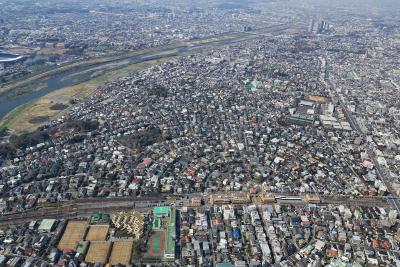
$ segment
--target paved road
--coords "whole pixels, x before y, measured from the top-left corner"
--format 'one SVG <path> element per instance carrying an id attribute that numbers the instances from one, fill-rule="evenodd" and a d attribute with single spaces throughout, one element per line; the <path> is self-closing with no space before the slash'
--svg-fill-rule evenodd
<path id="1" fill-rule="evenodd" d="M 330 85 L 333 90 L 331 91 L 332 97 L 339 101 L 340 106 L 342 107 L 346 117 L 348 120 L 352 128 L 365 140 L 367 140 L 367 136 L 365 132 L 361 131 L 361 129 L 357 121 L 354 117 L 352 113 L 348 111 L 347 105 L 344 103 L 343 99 L 339 96 L 337 92 L 336 85 L 329 76 L 328 68 L 326 67 L 325 70 L 325 78 L 326 82 Z M 369 147 L 367 151 L 369 158 L 373 161 L 377 175 L 379 178 L 385 185 L 391 196 L 394 196 L 394 191 L 391 185 L 391 181 L 389 181 L 386 171 L 382 169 L 382 168 L 377 160 L 375 152 Z M 393 199 L 389 199 L 387 200 L 389 204 L 393 209 L 397 210 L 400 215 L 400 201 L 397 197 Z M 325 58 L 326 62 L 328 60 Z"/>

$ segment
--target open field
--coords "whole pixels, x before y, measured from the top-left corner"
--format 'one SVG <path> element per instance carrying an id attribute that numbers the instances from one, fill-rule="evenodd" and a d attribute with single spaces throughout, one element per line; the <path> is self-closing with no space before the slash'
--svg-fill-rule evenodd
<path id="1" fill-rule="evenodd" d="M 111 242 L 91 242 L 86 256 L 85 261 L 89 263 L 101 263 L 106 264 L 111 245 Z"/>
<path id="2" fill-rule="evenodd" d="M 5 46 L 0 51 L 6 51 L 13 54 L 26 55 L 33 53 L 40 49 L 36 49 L 28 48 L 24 46 L 14 44 L 10 44 Z"/>
<path id="3" fill-rule="evenodd" d="M 286 31 L 289 27 L 285 25 L 277 25 L 268 27 L 250 32 L 240 32 L 230 33 L 212 36 L 196 40 L 184 41 L 179 41 L 173 44 L 165 46 L 152 48 L 148 48 L 137 51 L 121 54 L 121 53 L 102 56 L 86 61 L 71 62 L 60 66 L 54 69 L 45 71 L 41 73 L 36 73 L 26 77 L 0 88 L 0 94 L 16 88 L 28 85 L 33 81 L 43 79 L 51 75 L 69 70 L 77 67 L 94 65 L 94 64 L 126 59 L 134 56 L 148 53 L 152 55 L 161 55 L 166 53 L 170 53 L 180 48 L 211 43 L 216 41 L 220 41 L 232 39 L 237 39 L 238 42 L 254 38 L 257 34 L 261 35 L 267 32 L 287 27 Z M 59 50 L 62 48 L 59 47 L 52 50 Z"/>
<path id="4" fill-rule="evenodd" d="M 265 33 L 269 34 L 270 32 L 286 30 L 290 27 L 287 25 L 279 25 L 248 33 L 237 33 L 227 34 L 196 40 L 181 42 L 168 46 L 145 49 L 138 51 L 124 54 L 112 55 L 100 57 L 84 62 L 77 62 L 61 66 L 57 68 L 8 85 L 0 89 L 0 93 L 9 90 L 16 89 L 21 90 L 29 86 L 30 82 L 39 81 L 56 73 L 60 73 L 81 66 L 90 66 L 89 70 L 84 70 L 72 78 L 80 78 L 84 73 L 89 74 L 93 77 L 88 81 L 56 90 L 48 94 L 16 108 L 7 114 L 0 122 L 0 129 L 6 127 L 16 134 L 23 132 L 34 130 L 48 121 L 57 118 L 69 110 L 71 100 L 81 100 L 90 95 L 99 87 L 111 81 L 128 75 L 129 73 L 143 69 L 155 64 L 158 64 L 176 57 L 180 54 L 184 55 L 212 47 L 226 44 L 225 40 L 232 44 L 257 38 Z M 49 108 L 56 104 L 68 106 L 65 110 L 56 110 Z M 135 63 L 127 59 L 135 56 L 139 56 L 141 63 Z M 105 63 L 102 67 L 91 66 L 98 63 Z M 181 52 L 180 48 L 186 48 L 186 52 Z M 153 60 L 157 56 L 162 57 L 161 59 Z"/>
<path id="5" fill-rule="evenodd" d="M 154 55 L 161 55 L 172 52 L 177 51 L 177 49 L 183 45 L 182 43 L 178 43 L 172 45 L 156 48 L 150 48 L 132 52 L 129 52 L 125 54 L 121 54 L 109 55 L 97 57 L 87 61 L 80 61 L 63 64 L 53 69 L 38 73 L 33 74 L 20 79 L 10 84 L 7 84 L 0 88 L 0 94 L 21 87 L 29 86 L 33 82 L 39 80 L 44 79 L 49 76 L 67 71 L 77 67 L 88 66 L 94 65 L 98 63 L 105 63 L 120 60 L 126 59 L 134 56 L 148 53 Z"/>
<path id="6" fill-rule="evenodd" d="M 131 241 L 118 241 L 114 242 L 109 262 L 112 265 L 120 264 L 124 265 L 128 265 L 131 263 L 131 259 L 133 246 L 133 242 Z"/>
<path id="7" fill-rule="evenodd" d="M 109 228 L 109 225 L 91 225 L 85 239 L 87 241 L 104 241 L 106 240 Z"/>
<path id="8" fill-rule="evenodd" d="M 86 223 L 86 221 L 69 221 L 67 225 L 63 235 L 58 245 L 58 249 L 62 250 L 75 250 L 78 244 L 78 243 L 82 238 L 84 234 Z"/>
<path id="9" fill-rule="evenodd" d="M 65 54 L 68 50 L 67 48 L 66 50 L 64 43 L 59 43 L 55 44 L 51 43 L 46 43 L 45 47 L 40 48 L 39 52 L 38 50 L 37 53 L 39 55 L 61 55 Z"/>
<path id="10" fill-rule="evenodd" d="M 108 62 L 125 59 L 137 55 L 144 54 L 148 53 L 152 55 L 161 55 L 173 52 L 178 50 L 178 48 L 189 46 L 205 44 L 212 42 L 235 38 L 240 37 L 244 40 L 248 37 L 252 37 L 256 33 L 232 33 L 228 34 L 217 35 L 196 40 L 186 41 L 180 41 L 170 45 L 159 47 L 142 49 L 142 50 L 121 54 L 121 53 L 112 55 L 102 56 L 86 61 L 71 62 L 57 67 L 53 69 L 45 71 L 41 73 L 37 73 L 20 79 L 12 83 L 0 88 L 0 94 L 16 88 L 28 85 L 33 81 L 39 80 L 47 77 L 51 75 L 69 70 L 77 67 L 95 65 L 93 64 Z M 264 31 L 261 28 L 260 32 Z"/>
<path id="11" fill-rule="evenodd" d="M 307 98 L 310 100 L 315 102 L 324 103 L 325 103 L 329 100 L 325 97 L 321 96 L 319 96 L 312 95 Z"/>
<path id="12" fill-rule="evenodd" d="M 90 61 L 81 62 L 77 62 L 69 64 L 64 65 L 54 69 L 40 73 L 36 75 L 22 79 L 13 83 L 0 88 L 0 93 L 8 92 L 9 91 L 19 87 L 23 87 L 27 86 L 32 82 L 34 81 L 43 79 L 51 75 L 81 66 L 90 65 L 102 62 L 105 62 L 111 60 L 108 58 L 97 58 L 99 59 L 94 59 Z"/>
<path id="13" fill-rule="evenodd" d="M 114 69 L 123 67 L 130 64 L 129 60 L 120 60 L 122 61 L 113 62 L 103 65 L 96 67 L 91 68 L 87 70 L 82 71 L 77 73 L 72 74 L 68 76 L 64 77 L 64 79 L 67 79 L 76 77 L 83 76 L 87 74 L 95 73 L 96 72 L 111 71 Z"/>
<path id="14" fill-rule="evenodd" d="M 153 257 L 162 257 L 164 256 L 165 244 L 165 231 L 155 231 L 151 236 L 149 241 L 149 245 L 148 256 Z"/>
<path id="15" fill-rule="evenodd" d="M 111 81 L 128 75 L 133 72 L 148 68 L 153 65 L 161 63 L 171 59 L 167 57 L 158 60 L 154 60 L 138 63 L 134 63 L 120 69 L 117 69 L 77 85 L 66 87 L 62 89 L 54 91 L 38 99 L 24 105 L 18 107 L 5 116 L 0 123 L 0 128 L 5 127 L 18 134 L 19 133 L 27 131 L 32 131 L 43 124 L 47 121 L 62 115 L 67 110 L 52 110 L 51 107 L 55 104 L 62 104 L 70 106 L 70 100 L 81 100 L 90 95 L 97 88 Z M 46 120 L 42 121 L 31 120 L 38 117 L 47 118 Z"/>

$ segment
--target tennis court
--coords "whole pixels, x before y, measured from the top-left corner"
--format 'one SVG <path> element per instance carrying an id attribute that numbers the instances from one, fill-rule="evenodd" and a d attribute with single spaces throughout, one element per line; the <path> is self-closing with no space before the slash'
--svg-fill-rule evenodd
<path id="1" fill-rule="evenodd" d="M 107 237 L 109 228 L 109 225 L 91 225 L 89 228 L 88 235 L 87 233 L 86 240 L 89 241 L 105 241 Z"/>
<path id="2" fill-rule="evenodd" d="M 79 241 L 81 241 L 83 237 L 85 231 L 86 225 L 86 221 L 69 221 L 66 227 L 63 235 L 58 245 L 58 249 L 63 250 L 61 251 L 70 250 L 74 250 L 77 248 Z"/>
<path id="3" fill-rule="evenodd" d="M 100 263 L 105 264 L 107 261 L 111 244 L 110 242 L 90 242 L 90 244 L 88 252 L 86 256 L 85 261 L 89 263 Z"/>
<path id="4" fill-rule="evenodd" d="M 109 262 L 109 264 L 114 265 L 120 264 L 125 265 L 130 265 L 131 261 L 132 252 L 133 246 L 133 242 L 131 241 L 115 241 L 113 245 L 113 246 Z"/>

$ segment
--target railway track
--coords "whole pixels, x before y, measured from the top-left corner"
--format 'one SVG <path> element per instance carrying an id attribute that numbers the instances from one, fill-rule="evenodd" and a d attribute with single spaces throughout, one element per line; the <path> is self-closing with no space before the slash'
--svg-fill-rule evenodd
<path id="1" fill-rule="evenodd" d="M 56 219 L 86 217 L 95 212 L 106 212 L 110 213 L 132 209 L 144 211 L 158 205 L 177 205 L 181 200 L 173 199 L 168 199 L 164 197 L 159 198 L 155 197 L 136 199 L 130 198 L 96 199 L 76 200 L 66 203 L 61 203 L 51 206 L 40 207 L 34 210 L 10 214 L 7 214 L 0 216 L 0 224 L 18 224 L 34 220 L 40 220 L 46 218 L 52 218 Z M 335 204 L 340 204 L 353 206 L 370 207 L 386 207 L 390 205 L 383 197 L 360 197 L 353 199 L 349 197 L 339 197 L 327 196 L 325 197 L 321 197 L 321 201 L 320 205 Z M 289 199 L 280 199 L 277 203 L 292 205 L 305 205 L 308 203 L 301 200 L 290 200 L 290 197 L 292 198 L 301 199 L 301 196 L 291 196 L 287 195 Z"/>
<path id="2" fill-rule="evenodd" d="M 151 197 L 153 198 L 134 199 L 130 198 L 98 199 L 76 200 L 68 202 L 51 205 L 42 206 L 35 209 L 16 213 L 0 215 L 0 224 L 22 223 L 26 221 L 37 220 L 45 218 L 65 218 L 82 217 L 98 211 L 112 212 L 135 209 L 147 209 L 165 202 L 164 198 L 159 198 Z M 170 204 L 174 201 L 167 201 Z"/>

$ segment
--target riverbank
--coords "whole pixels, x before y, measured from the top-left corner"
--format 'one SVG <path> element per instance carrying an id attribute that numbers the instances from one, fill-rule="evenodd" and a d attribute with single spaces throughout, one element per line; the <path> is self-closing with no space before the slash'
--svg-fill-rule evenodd
<path id="1" fill-rule="evenodd" d="M 128 75 L 133 72 L 142 70 L 156 64 L 160 64 L 168 60 L 172 59 L 167 57 L 160 59 L 147 61 L 126 66 L 119 69 L 108 72 L 95 78 L 83 83 L 63 88 L 50 93 L 40 98 L 18 107 L 4 117 L 1 121 L 0 128 L 6 128 L 10 129 L 12 133 L 19 134 L 23 132 L 28 132 L 33 131 L 48 121 L 59 117 L 73 107 L 73 103 L 82 101 L 86 97 L 90 95 L 99 87 L 114 80 Z M 61 106 L 66 108 L 60 109 L 55 109 L 54 106 Z"/>
<path id="2" fill-rule="evenodd" d="M 15 54 L 7 53 L 0 51 L 0 63 L 8 63 L 17 61 L 21 59 L 22 58 L 23 58 L 22 56 Z"/>
<path id="3" fill-rule="evenodd" d="M 86 67 L 99 64 L 100 63 L 108 63 L 125 59 L 139 55 L 155 55 L 158 53 L 168 52 L 169 50 L 194 47 L 197 46 L 204 46 L 215 43 L 218 45 L 219 42 L 229 41 L 230 39 L 234 39 L 238 41 L 242 41 L 272 30 L 283 30 L 289 27 L 286 25 L 275 25 L 277 26 L 268 27 L 250 32 L 236 32 L 217 35 L 186 41 L 179 41 L 173 44 L 160 47 L 148 48 L 136 51 L 128 52 L 122 52 L 110 55 L 102 56 L 91 59 L 87 61 L 70 62 L 56 67 L 56 68 L 39 73 L 35 73 L 31 75 L 26 76 L 15 81 L 11 84 L 7 84 L 0 88 L 0 95 L 18 88 L 24 87 L 35 81 L 47 78 L 49 76 L 64 72 L 79 67 Z"/>
<path id="4" fill-rule="evenodd" d="M 47 77 L 70 70 L 75 68 L 82 67 L 87 67 L 99 64 L 100 63 L 112 63 L 110 62 L 121 60 L 138 55 L 150 53 L 156 53 L 162 49 L 174 49 L 183 45 L 178 43 L 173 45 L 163 47 L 155 48 L 150 48 L 132 52 L 124 53 L 123 54 L 119 53 L 112 55 L 108 55 L 94 58 L 87 61 L 82 61 L 67 63 L 56 67 L 56 68 L 46 71 L 40 73 L 36 73 L 30 76 L 27 76 L 16 81 L 11 84 L 7 84 L 0 88 L 0 95 L 16 89 L 21 88 L 28 86 L 32 82 L 47 78 Z"/>
<path id="5" fill-rule="evenodd" d="M 231 45 L 258 38 L 261 36 L 280 33 L 292 27 L 288 25 L 279 25 L 247 33 L 226 34 L 192 41 L 165 47 L 152 48 L 113 57 L 100 58 L 85 62 L 79 62 L 44 73 L 20 82 L 34 88 L 44 83 L 48 86 L 44 89 L 37 91 L 33 88 L 30 96 L 29 89 L 19 86 L 18 82 L 13 85 L 15 89 L 4 94 L 0 94 L 0 102 L 3 106 L 2 110 L 4 116 L 0 122 L 0 128 L 7 128 L 16 133 L 33 130 L 47 122 L 60 116 L 76 102 L 81 100 L 92 93 L 96 88 L 111 81 L 127 75 L 132 72 L 184 55 L 197 53 L 203 50 L 225 45 Z M 6 101 L 6 97 L 11 99 Z M 19 94 L 22 90 L 23 95 Z"/>

